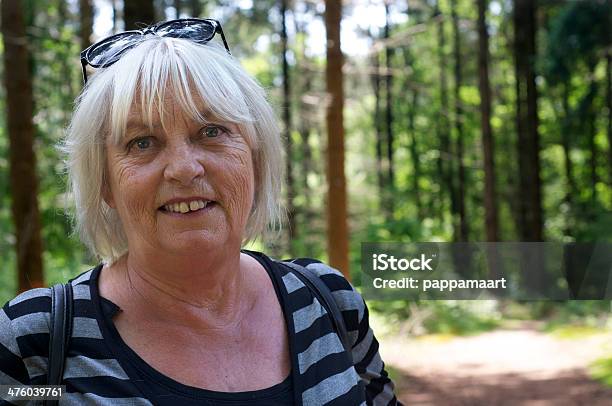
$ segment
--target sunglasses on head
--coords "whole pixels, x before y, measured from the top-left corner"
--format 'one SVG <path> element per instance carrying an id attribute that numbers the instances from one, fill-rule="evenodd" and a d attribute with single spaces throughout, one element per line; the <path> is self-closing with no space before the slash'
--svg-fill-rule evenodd
<path id="1" fill-rule="evenodd" d="M 210 41 L 218 31 L 220 34 L 225 48 L 229 54 L 230 51 L 223 32 L 220 23 L 213 19 L 186 18 L 167 21 L 147 27 L 142 30 L 132 30 L 119 33 L 103 39 L 93 44 L 81 52 L 80 56 L 83 74 L 84 83 L 87 83 L 87 77 L 86 66 L 88 65 L 94 68 L 102 68 L 110 66 L 120 59 L 123 54 L 128 50 L 139 44 L 145 36 L 150 34 L 164 37 L 188 39 L 197 43 L 204 44 Z"/>

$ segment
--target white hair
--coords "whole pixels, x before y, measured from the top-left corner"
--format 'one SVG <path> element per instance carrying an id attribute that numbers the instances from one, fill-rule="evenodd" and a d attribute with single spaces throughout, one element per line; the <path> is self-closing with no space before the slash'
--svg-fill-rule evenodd
<path id="1" fill-rule="evenodd" d="M 255 199 L 246 227 L 243 243 L 253 240 L 261 234 L 269 224 L 275 227 L 281 224 L 282 213 L 280 198 L 283 169 L 282 143 L 275 115 L 261 86 L 222 48 L 211 43 L 202 45 L 184 39 L 164 38 L 152 35 L 144 37 L 142 42 L 127 52 L 110 67 L 97 69 L 77 99 L 76 107 L 64 141 L 59 148 L 68 155 L 66 161 L 71 192 L 75 205 L 74 219 L 77 233 L 95 256 L 111 264 L 128 250 L 127 241 L 118 213 L 103 200 L 104 189 L 108 187 L 105 140 L 110 135 L 115 142 L 123 137 L 126 130 L 128 114 L 134 104 L 139 102 L 144 121 L 151 125 L 156 114 L 163 125 L 164 101 L 167 91 L 186 114 L 201 122 L 210 121 L 211 117 L 236 124 L 252 150 L 255 179 Z"/>

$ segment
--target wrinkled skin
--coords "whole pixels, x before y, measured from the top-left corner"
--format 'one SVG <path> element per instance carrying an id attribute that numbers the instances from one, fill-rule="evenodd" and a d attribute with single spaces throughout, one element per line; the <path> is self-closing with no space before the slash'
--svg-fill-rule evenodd
<path id="1" fill-rule="evenodd" d="M 122 221 L 130 252 L 164 252 L 187 255 L 223 247 L 240 245 L 253 200 L 254 190 L 254 176 L 251 150 L 235 124 L 227 123 L 200 124 L 187 117 L 170 100 L 166 105 L 165 129 L 157 122 L 152 132 L 143 121 L 142 115 L 137 111 L 130 112 L 126 135 L 118 145 L 107 140 L 107 162 L 109 186 L 105 199 L 109 205 L 117 210 Z M 217 203 L 200 215 L 170 214 L 159 209 L 171 199 L 192 196 L 203 197 Z"/>

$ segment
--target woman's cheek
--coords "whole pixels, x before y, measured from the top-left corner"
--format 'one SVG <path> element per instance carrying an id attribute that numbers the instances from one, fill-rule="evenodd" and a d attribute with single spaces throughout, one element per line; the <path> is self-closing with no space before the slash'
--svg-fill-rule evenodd
<path id="1" fill-rule="evenodd" d="M 227 165 L 225 165 L 226 185 L 225 189 L 228 194 L 228 200 L 230 203 L 232 213 L 238 214 L 245 222 L 250 212 L 253 199 L 254 189 L 254 178 L 252 164 L 247 152 L 245 153 L 235 154 L 231 154 L 226 161 Z"/>

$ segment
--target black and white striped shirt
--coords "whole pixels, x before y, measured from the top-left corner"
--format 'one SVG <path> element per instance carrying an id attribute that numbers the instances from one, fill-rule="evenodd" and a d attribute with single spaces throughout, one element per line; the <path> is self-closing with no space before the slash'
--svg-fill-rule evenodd
<path id="1" fill-rule="evenodd" d="M 292 368 L 290 379 L 294 405 L 399 405 L 393 392 L 394 386 L 388 377 L 378 351 L 378 343 L 368 323 L 368 310 L 362 298 L 338 271 L 320 262 L 310 259 L 299 259 L 294 261 L 313 270 L 330 289 L 342 312 L 352 345 L 350 354 L 345 351 L 325 309 L 291 269 L 280 265 L 263 254 L 244 250 L 264 266 L 271 278 L 285 316 L 289 338 Z M 275 387 L 258 391 L 230 394 L 210 391 L 181 384 L 153 369 L 123 342 L 112 322 L 112 316 L 120 308 L 99 294 L 97 283 L 101 265 L 71 280 L 74 292 L 74 325 L 64 371 L 62 384 L 66 385 L 66 393 L 60 404 L 139 405 L 153 405 L 239 404 L 242 398 L 245 404 L 259 395 L 273 396 Z M 46 384 L 51 296 L 49 287 L 26 291 L 4 305 L 0 313 L 0 384 L 7 385 L 25 384 L 29 385 Z M 8 403 L 0 399 L 0 404 Z"/>

